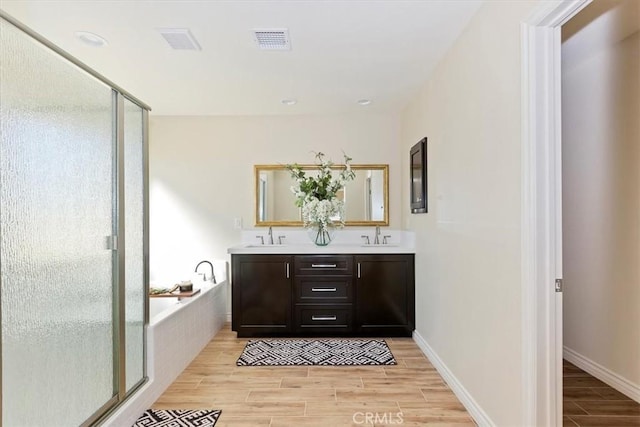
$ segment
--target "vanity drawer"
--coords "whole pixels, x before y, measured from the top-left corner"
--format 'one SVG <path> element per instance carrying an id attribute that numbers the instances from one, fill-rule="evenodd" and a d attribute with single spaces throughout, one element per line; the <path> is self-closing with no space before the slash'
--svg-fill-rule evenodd
<path id="1" fill-rule="evenodd" d="M 308 331 L 312 332 L 326 330 L 330 329 L 340 331 L 350 331 L 352 328 L 352 308 L 351 304 L 343 304 L 339 305 L 296 305 L 296 329 Z"/>
<path id="2" fill-rule="evenodd" d="M 324 276 L 335 275 L 352 275 L 353 271 L 353 257 L 341 255 L 304 255 L 294 257 L 294 269 L 296 275 L 320 275 Z"/>
<path id="3" fill-rule="evenodd" d="M 339 276 L 326 277 L 310 276 L 295 278 L 295 293 L 296 302 L 305 303 L 321 303 L 325 302 L 334 303 L 348 303 L 352 302 L 352 278 L 348 276 L 347 277 Z"/>

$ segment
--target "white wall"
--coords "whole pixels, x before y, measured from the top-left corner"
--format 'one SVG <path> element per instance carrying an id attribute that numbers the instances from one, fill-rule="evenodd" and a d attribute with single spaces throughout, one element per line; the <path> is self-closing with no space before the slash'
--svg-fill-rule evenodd
<path id="1" fill-rule="evenodd" d="M 404 114 L 402 142 L 403 182 L 407 182 L 409 175 L 408 153 L 411 146 L 424 137 L 428 137 L 428 192 L 429 214 L 412 214 L 404 210 L 404 226 L 416 233 L 416 329 L 493 423 L 503 426 L 522 425 L 521 287 L 520 282 L 521 79 L 520 22 L 530 15 L 537 2 L 485 2 Z M 403 208 L 409 204 L 408 188 L 403 187 Z"/>
<path id="2" fill-rule="evenodd" d="M 346 207 L 345 220 L 354 221 L 362 220 L 366 219 L 365 192 L 365 187 L 367 175 L 367 171 L 356 171 L 356 174 L 354 180 L 347 183 L 345 187 Z"/>
<path id="3" fill-rule="evenodd" d="M 301 221 L 301 212 L 300 208 L 296 206 L 295 201 L 296 201 L 295 196 L 291 191 L 291 187 L 295 182 L 287 171 L 275 171 L 272 175 L 272 180 L 270 184 L 273 189 L 273 197 L 271 200 L 270 204 L 273 209 L 274 213 L 270 220 L 276 220 Z"/>
<path id="4" fill-rule="evenodd" d="M 151 116 L 150 125 L 150 258 L 151 278 L 152 284 L 167 284 L 190 277 L 190 273 L 198 261 L 205 259 L 228 259 L 227 248 L 240 243 L 240 231 L 233 228 L 234 218 L 242 216 L 244 228 L 254 227 L 254 164 L 314 163 L 314 156 L 310 151 L 321 151 L 337 163 L 342 161 L 342 150 L 353 158 L 353 163 L 388 163 L 390 167 L 390 227 L 399 228 L 401 223 L 401 194 L 399 137 L 400 133 L 400 114 L 363 113 L 349 115 L 317 116 L 205 117 L 175 117 Z"/>
<path id="5" fill-rule="evenodd" d="M 564 345 L 582 357 L 598 364 L 634 384 L 640 396 L 640 228 L 640 32 L 640 1 L 630 0 L 623 2 L 607 2 L 613 7 L 606 11 L 589 6 L 582 13 L 577 28 L 571 28 L 571 37 L 563 44 L 563 193 Z M 596 49 L 582 48 L 593 39 L 610 41 Z M 610 35 L 623 28 L 628 29 L 611 40 Z M 631 28 L 627 23 L 630 16 L 633 20 Z M 607 6 L 604 2 L 593 6 Z"/>
<path id="6" fill-rule="evenodd" d="M 384 204 L 385 204 L 383 188 L 384 186 L 384 179 L 383 172 L 378 170 L 372 170 L 370 175 L 371 183 L 371 219 L 378 221 L 384 220 Z"/>

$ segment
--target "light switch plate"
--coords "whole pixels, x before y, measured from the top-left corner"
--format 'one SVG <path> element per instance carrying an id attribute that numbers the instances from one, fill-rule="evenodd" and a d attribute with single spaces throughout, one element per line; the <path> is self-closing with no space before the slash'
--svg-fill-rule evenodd
<path id="1" fill-rule="evenodd" d="M 240 217 L 236 217 L 238 218 L 234 218 L 234 229 L 242 230 L 242 218 Z"/>

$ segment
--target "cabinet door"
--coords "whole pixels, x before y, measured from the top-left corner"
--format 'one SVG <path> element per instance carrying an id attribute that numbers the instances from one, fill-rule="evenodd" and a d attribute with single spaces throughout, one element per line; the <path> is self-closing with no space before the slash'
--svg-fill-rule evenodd
<path id="1" fill-rule="evenodd" d="M 358 332 L 369 335 L 401 335 L 410 336 L 414 328 L 414 255 L 400 254 L 398 255 L 359 255 L 355 257 L 356 267 L 356 323 Z"/>
<path id="2" fill-rule="evenodd" d="M 239 336 L 246 336 L 266 334 L 282 334 L 291 332 L 292 319 L 291 312 L 292 281 L 291 276 L 292 260 L 291 256 L 267 255 L 233 255 L 232 260 L 232 326 Z"/>

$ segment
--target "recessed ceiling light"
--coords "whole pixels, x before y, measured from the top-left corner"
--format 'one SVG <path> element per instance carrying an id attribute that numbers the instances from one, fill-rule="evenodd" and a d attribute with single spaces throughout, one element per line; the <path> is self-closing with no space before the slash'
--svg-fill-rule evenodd
<path id="1" fill-rule="evenodd" d="M 368 99 L 361 99 L 357 101 L 357 105 L 358 104 L 362 106 L 366 106 L 371 104 L 372 102 L 372 100 Z"/>
<path id="2" fill-rule="evenodd" d="M 107 40 L 100 36 L 94 33 L 83 31 L 78 31 L 74 34 L 79 40 L 88 45 L 94 47 L 102 47 L 108 44 Z"/>
<path id="3" fill-rule="evenodd" d="M 282 102 L 281 103 L 285 105 L 290 106 L 294 105 L 298 102 L 297 101 L 296 99 L 284 99 L 280 101 Z"/>

